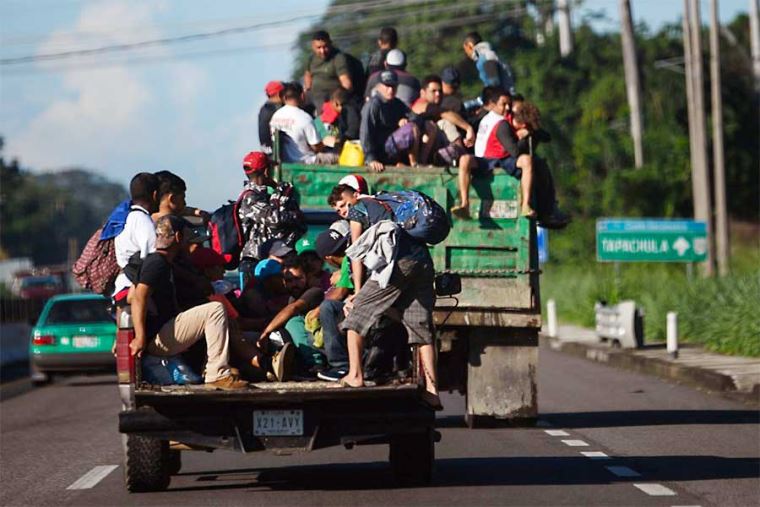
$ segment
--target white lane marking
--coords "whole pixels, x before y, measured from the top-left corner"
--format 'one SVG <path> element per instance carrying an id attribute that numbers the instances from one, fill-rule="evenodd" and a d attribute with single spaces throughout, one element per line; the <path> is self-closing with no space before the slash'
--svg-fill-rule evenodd
<path id="1" fill-rule="evenodd" d="M 545 430 L 546 433 L 551 436 L 570 436 L 568 435 L 570 434 L 563 430 Z"/>
<path id="2" fill-rule="evenodd" d="M 117 465 L 104 465 L 102 466 L 96 466 L 69 486 L 66 488 L 69 490 L 90 489 L 93 487 L 119 466 Z"/>
<path id="3" fill-rule="evenodd" d="M 611 459 L 608 455 L 603 452 L 597 451 L 581 451 L 583 452 L 579 452 L 584 456 L 593 459 Z"/>
<path id="4" fill-rule="evenodd" d="M 629 467 L 621 466 L 606 466 L 605 468 L 609 471 L 615 475 L 619 477 L 639 477 L 642 475 Z"/>
<path id="5" fill-rule="evenodd" d="M 574 447 L 579 447 L 588 446 L 589 444 L 584 441 L 580 440 L 562 440 L 562 442 L 569 446 Z"/>
<path id="6" fill-rule="evenodd" d="M 634 486 L 647 494 L 651 496 L 675 496 L 676 494 L 674 491 L 666 487 L 656 483 L 633 483 Z"/>

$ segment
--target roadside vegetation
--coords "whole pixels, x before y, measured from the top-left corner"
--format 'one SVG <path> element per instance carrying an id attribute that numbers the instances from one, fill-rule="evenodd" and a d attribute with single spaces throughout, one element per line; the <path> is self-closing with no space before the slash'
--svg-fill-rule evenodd
<path id="1" fill-rule="evenodd" d="M 594 328 L 594 305 L 598 300 L 613 304 L 630 298 L 644 309 L 645 339 L 648 343 L 664 341 L 666 334 L 666 314 L 670 311 L 678 312 L 679 338 L 683 342 L 699 344 L 710 350 L 725 354 L 760 357 L 760 246 L 757 242 L 757 227 L 733 223 L 732 270 L 728 277 L 706 279 L 701 277 L 696 265 L 690 277 L 686 265 L 657 263 L 630 264 L 620 263 L 617 277 L 613 263 L 595 263 L 594 222 L 588 221 L 573 224 L 567 231 L 551 234 L 549 242 L 550 260 L 543 268 L 541 292 L 543 304 L 550 298 L 555 300 L 560 321 Z"/>

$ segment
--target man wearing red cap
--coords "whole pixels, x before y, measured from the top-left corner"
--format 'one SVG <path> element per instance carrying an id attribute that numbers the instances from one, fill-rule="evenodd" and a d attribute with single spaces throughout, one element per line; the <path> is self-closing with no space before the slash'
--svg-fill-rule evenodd
<path id="1" fill-rule="evenodd" d="M 268 98 L 264 105 L 260 109 L 258 120 L 259 128 L 259 138 L 261 147 L 266 153 L 271 154 L 272 150 L 272 141 L 270 129 L 270 122 L 273 115 L 282 104 L 280 93 L 283 89 L 283 84 L 279 81 L 269 81 L 265 87 L 265 92 Z"/>
<path id="2" fill-rule="evenodd" d="M 267 205 L 269 198 L 268 186 L 274 188 L 276 184 L 269 175 L 270 159 L 266 153 L 259 151 L 247 153 L 243 161 L 243 169 L 248 179 L 243 192 L 243 196 L 237 212 L 246 242 L 241 252 L 240 272 L 249 273 L 251 267 L 250 263 L 258 259 L 258 243 L 255 238 L 250 237 L 250 232 L 253 225 L 250 218 L 255 215 L 258 207 Z"/>

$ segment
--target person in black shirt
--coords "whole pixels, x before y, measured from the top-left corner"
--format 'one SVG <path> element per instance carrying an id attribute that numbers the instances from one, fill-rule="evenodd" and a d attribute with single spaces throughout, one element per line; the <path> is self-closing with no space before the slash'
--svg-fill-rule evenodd
<path id="1" fill-rule="evenodd" d="M 398 35 L 396 29 L 391 27 L 383 27 L 380 32 L 379 36 L 377 40 L 378 50 L 371 54 L 367 67 L 367 78 L 374 73 L 385 69 L 385 61 L 387 53 L 391 50 L 397 48 L 398 42 Z"/>
<path id="2" fill-rule="evenodd" d="M 270 156 L 272 153 L 272 139 L 270 127 L 270 122 L 273 115 L 282 104 L 282 100 L 280 94 L 284 87 L 280 81 L 269 81 L 265 88 L 265 92 L 268 98 L 264 105 L 260 108 L 258 119 L 259 139 L 262 150 Z"/>
<path id="3" fill-rule="evenodd" d="M 212 302 L 195 307 L 183 312 L 179 311 L 172 271 L 172 263 L 180 250 L 183 239 L 184 220 L 172 215 L 165 215 L 156 222 L 156 252 L 147 256 L 141 267 L 137 284 L 131 300 L 135 331 L 135 337 L 130 344 L 131 354 L 140 358 L 144 351 L 154 356 L 172 356 L 183 352 L 205 335 L 207 346 L 207 359 L 205 382 L 208 387 L 228 390 L 247 388 L 247 383 L 232 376 L 228 363 L 228 350 L 229 336 L 227 316 L 222 303 Z"/>

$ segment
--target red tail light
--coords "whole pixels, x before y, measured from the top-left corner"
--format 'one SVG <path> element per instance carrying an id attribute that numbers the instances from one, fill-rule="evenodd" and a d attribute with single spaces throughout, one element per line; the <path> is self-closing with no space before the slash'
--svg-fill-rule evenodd
<path id="1" fill-rule="evenodd" d="M 55 345 L 55 337 L 52 335 L 37 335 L 32 337 L 32 345 Z"/>
<path id="2" fill-rule="evenodd" d="M 132 356 L 129 345 L 135 335 L 133 328 L 119 328 L 117 334 L 116 354 L 117 356 L 117 375 L 119 383 L 135 383 L 136 379 L 135 366 L 135 358 Z"/>

